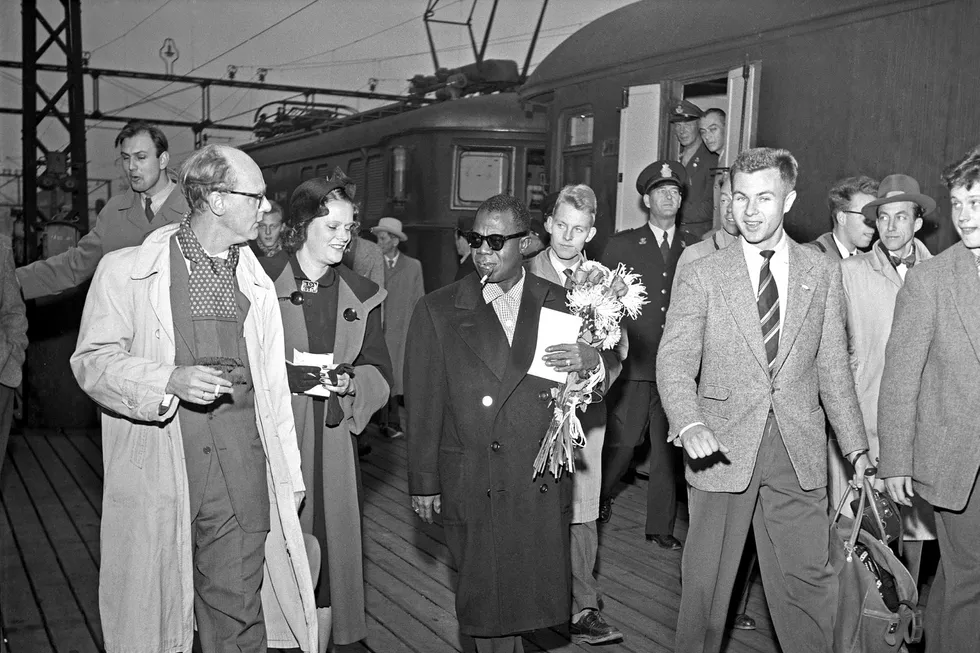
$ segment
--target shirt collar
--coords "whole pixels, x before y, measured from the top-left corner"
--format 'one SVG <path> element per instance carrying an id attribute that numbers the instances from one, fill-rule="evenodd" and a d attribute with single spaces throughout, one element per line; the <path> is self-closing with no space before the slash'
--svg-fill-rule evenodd
<path id="1" fill-rule="evenodd" d="M 386 263 L 392 266 L 396 264 L 400 254 L 400 250 L 396 250 L 394 256 L 390 258 L 389 259 L 386 255 L 385 258 Z"/>
<path id="2" fill-rule="evenodd" d="M 762 250 L 742 238 L 741 243 L 746 259 L 760 266 L 764 259 L 761 254 Z M 775 253 L 773 258 L 778 256 L 782 257 L 788 249 L 788 243 L 785 230 L 780 239 L 772 249 Z"/>
<path id="3" fill-rule="evenodd" d="M 673 225 L 666 230 L 660 228 L 648 221 L 647 224 L 654 235 L 659 245 L 662 242 L 664 233 L 666 233 L 668 238 L 668 242 L 672 244 L 674 236 L 677 227 Z"/>
<path id="4" fill-rule="evenodd" d="M 520 278 L 509 291 L 504 291 L 499 284 L 489 282 L 484 285 L 482 291 L 483 297 L 486 304 L 490 304 L 503 297 L 511 297 L 522 294 L 525 277 L 525 271 L 522 266 Z"/>
<path id="5" fill-rule="evenodd" d="M 174 189 L 176 185 L 172 179 L 167 175 L 167 185 L 162 189 L 151 195 L 144 193 L 140 193 L 142 204 L 145 204 L 146 199 L 150 199 L 151 204 L 155 204 L 162 203 L 168 197 L 170 192 Z"/>
<path id="6" fill-rule="evenodd" d="M 842 258 L 847 258 L 853 255 L 851 251 L 846 248 L 843 244 L 838 238 L 835 233 L 832 232 L 832 236 L 835 243 L 840 253 Z"/>
<path id="7" fill-rule="evenodd" d="M 574 273 L 581 264 L 584 259 L 584 257 L 580 252 L 578 257 L 573 262 L 569 263 L 559 258 L 556 254 L 553 249 L 549 247 L 548 250 L 549 261 L 561 277 L 564 269 L 571 269 Z"/>

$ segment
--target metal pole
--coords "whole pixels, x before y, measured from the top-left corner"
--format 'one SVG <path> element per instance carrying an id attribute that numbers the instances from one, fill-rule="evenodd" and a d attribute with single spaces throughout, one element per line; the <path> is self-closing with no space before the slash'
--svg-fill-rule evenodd
<path id="1" fill-rule="evenodd" d="M 70 131 L 70 151 L 71 173 L 76 183 L 76 188 L 72 195 L 72 206 L 78 217 L 78 225 L 83 233 L 87 233 L 89 220 L 88 211 L 87 152 L 86 143 L 84 89 L 84 78 L 82 70 L 82 53 L 81 0 L 68 0 L 65 6 L 68 13 L 68 49 L 67 53 L 69 117 Z"/>
<path id="2" fill-rule="evenodd" d="M 548 0 L 543 0 L 542 8 L 528 50 L 526 58 L 521 75 L 522 84 L 527 79 L 527 75 L 534 51 L 539 37 L 539 33 L 542 26 L 546 8 L 548 4 Z"/>
<path id="3" fill-rule="evenodd" d="M 37 99 L 36 39 L 37 31 L 37 15 L 36 0 L 22 0 L 22 57 L 23 65 L 22 88 L 22 136 L 23 182 L 24 261 L 30 261 L 30 250 L 35 238 L 33 227 L 37 214 L 37 115 L 36 107 Z"/>
<path id="4" fill-rule="evenodd" d="M 491 10 L 484 36 L 483 42 L 477 59 L 477 66 L 482 66 L 495 16 L 495 15 L 499 0 L 494 0 Z"/>

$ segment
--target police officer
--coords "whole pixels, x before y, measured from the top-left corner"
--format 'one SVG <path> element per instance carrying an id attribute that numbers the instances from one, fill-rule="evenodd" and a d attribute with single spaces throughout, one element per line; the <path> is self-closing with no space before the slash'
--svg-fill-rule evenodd
<path id="1" fill-rule="evenodd" d="M 612 268 L 621 263 L 641 274 L 650 301 L 636 320 L 624 319 L 630 350 L 617 383 L 612 388 L 608 398 L 609 414 L 603 456 L 599 521 L 605 522 L 609 519 L 614 488 L 628 468 L 636 446 L 649 434 L 651 451 L 646 530 L 647 538 L 665 549 L 678 550 L 682 545 L 672 534 L 676 514 L 675 487 L 676 448 L 667 445 L 667 422 L 655 383 L 656 356 L 664 325 L 675 269 L 683 248 L 697 242 L 697 237 L 679 228 L 676 223 L 688 175 L 683 165 L 675 161 L 659 160 L 646 167 L 638 176 L 636 187 L 649 211 L 648 224 L 614 235 L 609 241 L 601 258 L 603 264 Z"/>
<path id="2" fill-rule="evenodd" d="M 711 185 L 712 179 L 711 169 L 718 166 L 718 154 L 712 153 L 703 142 L 699 132 L 699 120 L 705 114 L 698 106 L 687 100 L 679 100 L 670 109 L 670 121 L 673 133 L 680 145 L 679 159 L 686 169 L 687 175 L 686 191 L 680 210 L 680 227 L 700 238 L 713 227 L 713 194 Z"/>

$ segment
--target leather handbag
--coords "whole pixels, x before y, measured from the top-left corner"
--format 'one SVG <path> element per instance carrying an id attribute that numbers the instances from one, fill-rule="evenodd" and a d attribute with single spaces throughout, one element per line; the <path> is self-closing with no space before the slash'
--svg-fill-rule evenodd
<path id="1" fill-rule="evenodd" d="M 841 500 L 831 525 L 831 563 L 839 578 L 839 601 L 834 636 L 835 653 L 892 653 L 905 650 L 905 644 L 918 642 L 922 635 L 922 615 L 918 605 L 918 595 L 915 581 L 886 543 L 889 535 L 876 502 L 869 499 L 874 493 L 870 478 L 866 476 L 862 488 L 853 490 L 859 493 L 857 515 L 869 515 L 873 533 L 861 527 L 865 520 L 853 520 L 841 514 L 849 491 Z M 877 470 L 868 469 L 872 476 Z M 901 531 L 896 537 L 901 542 Z"/>

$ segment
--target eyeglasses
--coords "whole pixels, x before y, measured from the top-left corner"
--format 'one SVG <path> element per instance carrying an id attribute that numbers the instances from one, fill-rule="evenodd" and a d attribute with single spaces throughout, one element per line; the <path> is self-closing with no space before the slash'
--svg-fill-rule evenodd
<path id="1" fill-rule="evenodd" d="M 485 240 L 488 244 L 492 251 L 500 251 L 504 246 L 507 241 L 528 235 L 528 231 L 527 230 L 509 235 L 495 234 L 483 235 L 472 231 L 460 232 L 460 234 L 467 242 L 472 249 L 476 249 L 481 248 Z"/>
<path id="2" fill-rule="evenodd" d="M 876 227 L 876 219 L 865 216 L 861 211 L 846 210 L 842 210 L 843 213 L 858 215 L 862 216 L 863 222 L 866 226 L 871 227 Z"/>
<path id="3" fill-rule="evenodd" d="M 232 190 L 221 191 L 230 194 L 234 194 L 251 198 L 257 200 L 261 204 L 266 198 L 265 193 L 252 193 L 240 191 Z"/>

